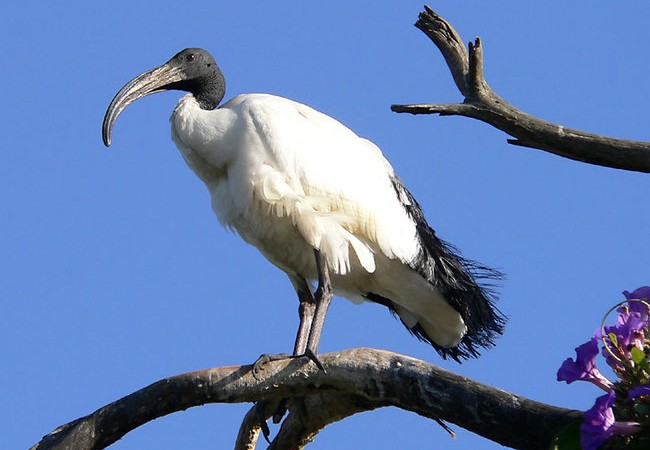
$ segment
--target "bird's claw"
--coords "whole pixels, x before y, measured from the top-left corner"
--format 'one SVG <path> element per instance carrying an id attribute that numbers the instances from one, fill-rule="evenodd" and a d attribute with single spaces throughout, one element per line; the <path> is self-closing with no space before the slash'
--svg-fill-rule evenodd
<path id="1" fill-rule="evenodd" d="M 291 355 L 283 353 L 281 354 L 263 354 L 253 363 L 252 372 L 254 378 L 259 379 L 259 376 L 264 369 L 264 365 L 270 362 L 275 361 L 305 357 L 314 363 L 323 373 L 327 373 L 325 368 L 314 352 L 308 349 L 307 349 L 303 355 Z"/>
<path id="2" fill-rule="evenodd" d="M 270 444 L 270 430 L 266 420 L 265 411 L 269 408 L 273 408 L 272 419 L 275 424 L 280 423 L 287 411 L 287 397 L 277 401 L 274 407 L 272 402 L 266 401 L 258 402 L 256 406 L 256 413 L 264 439 Z M 262 354 L 253 364 L 252 369 L 252 373 L 255 378 L 259 380 L 259 375 L 264 369 L 264 365 L 270 362 L 274 361 L 304 357 L 310 360 L 321 370 L 326 373 L 325 368 L 314 352 L 308 349 L 301 355 L 277 354 Z"/>
<path id="3" fill-rule="evenodd" d="M 260 374 L 263 370 L 264 365 L 270 362 L 275 361 L 292 358 L 292 356 L 283 352 L 282 354 L 263 354 L 253 363 L 252 372 L 253 376 L 257 379 Z"/>
<path id="4" fill-rule="evenodd" d="M 314 352 L 309 349 L 308 348 L 305 352 L 304 356 L 306 357 L 314 363 L 323 373 L 327 373 L 326 370 L 323 365 Z"/>

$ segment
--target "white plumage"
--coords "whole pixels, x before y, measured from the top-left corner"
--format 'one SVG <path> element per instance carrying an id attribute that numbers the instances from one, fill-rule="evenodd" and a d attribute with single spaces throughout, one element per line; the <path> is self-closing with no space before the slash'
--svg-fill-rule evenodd
<path id="1" fill-rule="evenodd" d="M 394 171 L 379 149 L 371 142 L 358 136 L 336 120 L 311 108 L 284 98 L 263 94 L 240 95 L 211 112 L 203 111 L 190 93 L 180 101 L 171 117 L 172 137 L 188 164 L 206 184 L 212 198 L 212 207 L 222 224 L 237 231 L 243 239 L 260 250 L 271 262 L 287 273 L 314 280 L 318 278 L 311 248 L 321 250 L 331 270 L 332 282 L 336 293 L 358 303 L 364 301 L 363 294 L 372 292 L 391 299 L 400 306 L 402 320 L 412 326 L 419 322 L 440 346 L 451 347 L 459 343 L 466 330 L 462 317 L 440 295 L 435 288 L 410 268 L 422 250 L 414 220 L 408 215 L 393 186 Z"/>
<path id="2" fill-rule="evenodd" d="M 311 300 L 311 293 L 304 297 L 307 282 L 329 274 L 335 293 L 358 303 L 369 300 L 385 304 L 417 336 L 431 343 L 443 356 L 450 355 L 454 358 L 477 355 L 475 345 L 490 346 L 495 334 L 501 332 L 502 319 L 493 307 L 486 293 L 475 281 L 478 266 L 455 255 L 427 224 L 419 206 L 403 185 L 377 146 L 356 134 L 336 120 L 305 105 L 280 97 L 264 94 L 240 95 L 215 109 L 226 91 L 222 75 L 212 57 L 203 49 L 186 49 L 164 65 L 135 78 L 117 94 L 107 112 L 104 124 L 104 140 L 109 145 L 111 128 L 118 114 L 135 99 L 164 89 L 179 89 L 191 92 L 180 100 L 171 117 L 172 137 L 188 165 L 204 182 L 211 196 L 212 207 L 222 225 L 232 229 L 288 275 L 303 302 Z M 323 274 L 316 262 L 321 256 L 327 273 Z M 315 354 L 321 329 L 315 332 Z M 305 341 L 294 351 L 305 352 Z"/>

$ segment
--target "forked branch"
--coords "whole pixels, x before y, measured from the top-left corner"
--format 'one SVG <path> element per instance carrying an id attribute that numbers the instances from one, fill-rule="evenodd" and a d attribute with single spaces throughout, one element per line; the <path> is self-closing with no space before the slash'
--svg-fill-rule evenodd
<path id="1" fill-rule="evenodd" d="M 560 429 L 581 417 L 580 412 L 539 403 L 477 382 L 441 369 L 420 360 L 381 350 L 354 349 L 319 356 L 328 371 L 325 373 L 304 359 L 277 361 L 267 364 L 261 374 L 254 376 L 250 366 L 237 366 L 209 369 L 166 378 L 101 408 L 93 413 L 60 427 L 43 438 L 32 450 L 57 449 L 87 450 L 104 448 L 121 438 L 130 431 L 156 418 L 192 407 L 209 403 L 235 403 L 290 398 L 289 413 L 271 448 L 301 448 L 328 424 L 356 413 L 386 406 L 395 406 L 435 420 L 448 421 L 506 446 L 529 449 L 545 449 Z M 240 436 L 239 448 L 254 448 L 259 431 L 254 429 L 254 435 Z"/>
<path id="2" fill-rule="evenodd" d="M 464 98 L 463 103 L 449 104 L 432 104 L 392 105 L 391 109 L 399 113 L 454 115 L 470 117 L 487 123 L 516 138 L 507 140 L 511 144 L 539 149 L 575 160 L 597 165 L 640 172 L 650 173 L 650 143 L 613 138 L 573 129 L 539 119 L 516 108 L 497 95 L 486 82 L 483 75 L 483 53 L 480 38 L 469 44 L 467 51 L 459 35 L 449 23 L 426 5 L 425 11 L 420 14 L 415 26 L 421 30 L 431 39 L 441 52 L 450 70 L 456 85 Z"/>

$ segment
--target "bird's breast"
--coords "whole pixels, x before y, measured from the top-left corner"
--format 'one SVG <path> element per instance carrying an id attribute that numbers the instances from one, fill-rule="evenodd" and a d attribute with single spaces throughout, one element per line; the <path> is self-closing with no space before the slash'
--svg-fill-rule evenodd
<path id="1" fill-rule="evenodd" d="M 170 117 L 172 137 L 183 157 L 191 169 L 207 184 L 215 181 L 226 175 L 228 165 L 232 163 L 236 155 L 237 143 L 232 143 L 232 137 L 238 135 L 233 130 L 237 123 L 237 117 L 228 109 L 202 110 L 192 95 L 188 94 L 181 99 Z"/>
<path id="2" fill-rule="evenodd" d="M 226 227 L 236 232 L 248 243 L 254 246 L 271 262 L 284 271 L 290 273 L 296 273 L 306 278 L 312 278 L 316 276 L 315 261 L 313 257 L 313 249 L 296 227 L 295 220 L 280 207 L 274 206 L 261 197 L 263 193 L 257 189 L 254 183 L 246 183 L 244 178 L 232 172 L 219 180 L 208 185 L 211 197 L 212 207 L 219 221 Z"/>

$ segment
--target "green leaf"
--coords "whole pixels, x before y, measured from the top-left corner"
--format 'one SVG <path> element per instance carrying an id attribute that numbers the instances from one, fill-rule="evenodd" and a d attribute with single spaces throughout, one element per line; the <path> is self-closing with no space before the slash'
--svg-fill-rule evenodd
<path id="1" fill-rule="evenodd" d="M 549 450 L 581 450 L 581 437 L 580 426 L 582 422 L 580 419 L 571 423 L 561 430 L 551 443 Z"/>
<path id="2" fill-rule="evenodd" d="M 644 352 L 636 347 L 637 346 L 633 346 L 631 350 L 631 356 L 634 363 L 638 365 L 643 361 L 644 361 L 646 356 Z"/>
<path id="3" fill-rule="evenodd" d="M 610 333 L 607 334 L 607 336 L 612 344 L 614 345 L 612 346 L 618 347 L 618 343 L 616 334 L 610 332 Z"/>

